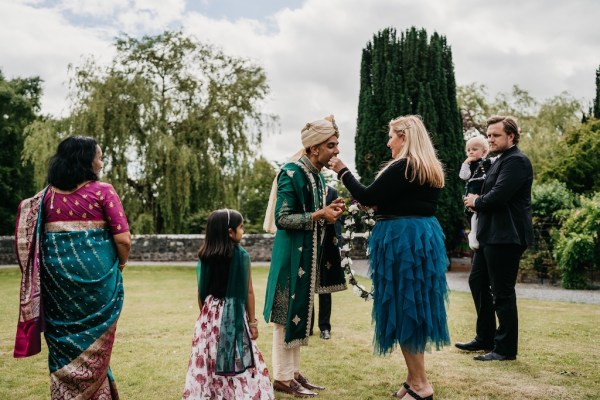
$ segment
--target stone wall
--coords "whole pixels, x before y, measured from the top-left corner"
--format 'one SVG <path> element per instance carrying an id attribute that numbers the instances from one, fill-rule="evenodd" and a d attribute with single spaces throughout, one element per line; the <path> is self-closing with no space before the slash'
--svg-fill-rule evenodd
<path id="1" fill-rule="evenodd" d="M 167 262 L 182 261 L 196 261 L 198 248 L 204 239 L 204 235 L 134 235 L 130 260 L 135 261 L 163 261 Z M 249 253 L 253 261 L 270 261 L 274 235 L 268 234 L 246 234 L 243 239 L 242 244 Z M 17 264 L 14 248 L 14 236 L 0 236 L 0 265 L 12 265 Z M 352 254 L 353 259 L 365 259 L 365 239 L 358 238 L 353 241 L 354 248 Z"/>
<path id="2" fill-rule="evenodd" d="M 17 264 L 15 252 L 14 237 L 12 236 L 0 236 L 0 265 Z"/>

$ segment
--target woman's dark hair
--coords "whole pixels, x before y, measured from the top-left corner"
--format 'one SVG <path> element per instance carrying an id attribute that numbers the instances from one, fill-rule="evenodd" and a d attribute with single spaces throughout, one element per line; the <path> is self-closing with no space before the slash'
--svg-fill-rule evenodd
<path id="1" fill-rule="evenodd" d="M 63 140 L 58 146 L 56 154 L 50 160 L 47 178 L 49 184 L 61 190 L 69 191 L 74 189 L 81 183 L 87 181 L 97 181 L 98 177 L 93 168 L 92 163 L 96 156 L 97 146 L 97 142 L 94 138 L 82 136 L 72 136 Z"/>
<path id="2" fill-rule="evenodd" d="M 208 217 L 205 234 L 205 239 L 199 250 L 198 255 L 201 261 L 208 265 L 228 265 L 231 259 L 236 243 L 229 236 L 229 228 L 236 230 L 243 222 L 243 217 L 238 211 L 230 209 L 222 209 L 211 212 Z"/>

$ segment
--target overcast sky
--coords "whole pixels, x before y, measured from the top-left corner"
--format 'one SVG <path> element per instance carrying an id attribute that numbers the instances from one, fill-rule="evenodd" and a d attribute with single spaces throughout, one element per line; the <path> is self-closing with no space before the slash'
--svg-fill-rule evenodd
<path id="1" fill-rule="evenodd" d="M 353 165 L 361 50 L 377 31 L 391 26 L 402 32 L 412 26 L 445 35 L 452 49 L 457 83 L 461 85 L 477 82 L 487 86 L 491 95 L 508 91 L 516 83 L 540 101 L 565 91 L 588 104 L 594 96 L 596 68 L 600 65 L 600 0 L 507 0 L 501 1 L 455 0 L 296 0 L 287 1 L 269 0 L 0 0 L 0 68 L 6 78 L 40 76 L 44 81 L 43 113 L 62 115 L 67 111 L 68 64 L 81 64 L 82 56 L 93 55 L 100 61 L 109 61 L 113 54 L 112 43 L 117 35 L 124 33 L 134 36 L 159 33 L 166 29 L 181 29 L 202 41 L 218 45 L 228 54 L 250 58 L 265 68 L 271 90 L 262 110 L 280 116 L 280 133 L 265 136 L 263 152 L 268 159 L 282 161 L 300 147 L 300 129 L 308 122 L 334 113 L 340 129 L 341 158 Z"/>

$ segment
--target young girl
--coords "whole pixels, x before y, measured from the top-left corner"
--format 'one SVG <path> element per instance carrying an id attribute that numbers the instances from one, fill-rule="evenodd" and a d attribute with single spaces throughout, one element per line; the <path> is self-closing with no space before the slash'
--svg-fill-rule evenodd
<path id="1" fill-rule="evenodd" d="M 192 344 L 192 350 L 182 399 L 274 399 L 273 390 L 264 360 L 255 342 L 258 336 L 258 323 L 255 317 L 255 304 L 251 276 L 249 255 L 239 244 L 243 235 L 243 217 L 238 211 L 227 209 L 223 209 L 212 212 L 208 217 L 205 240 L 199 251 L 198 274 L 198 300 L 201 312 L 196 323 Z"/>
<path id="2" fill-rule="evenodd" d="M 459 173 L 459 177 L 467 182 L 464 195 L 471 193 L 480 194 L 486 174 L 495 158 L 485 158 L 489 151 L 489 145 L 486 138 L 482 135 L 478 135 L 469 139 L 466 143 L 466 153 L 467 157 L 463 163 Z M 467 212 L 470 217 L 471 227 L 468 237 L 470 248 L 474 250 L 479 248 L 479 243 L 476 237 L 477 225 L 477 214 L 469 211 Z"/>

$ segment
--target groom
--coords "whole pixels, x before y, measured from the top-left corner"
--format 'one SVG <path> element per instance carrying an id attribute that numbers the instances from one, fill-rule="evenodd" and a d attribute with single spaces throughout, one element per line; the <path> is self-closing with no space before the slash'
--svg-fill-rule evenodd
<path id="1" fill-rule="evenodd" d="M 274 389 L 298 397 L 313 397 L 318 394 L 313 390 L 323 390 L 324 387 L 311 383 L 300 373 L 300 346 L 308 344 L 311 317 L 314 303 L 314 291 L 320 291 L 318 275 L 326 224 L 333 224 L 344 210 L 343 199 L 336 199 L 329 205 L 325 205 L 325 180 L 320 172 L 333 156 L 339 155 L 338 144 L 339 133 L 332 116 L 306 124 L 301 133 L 303 149 L 298 160 L 284 165 L 277 176 L 276 190 L 272 191 L 264 227 L 268 230 L 277 229 L 272 254 L 272 258 L 267 285 L 264 313 L 265 321 L 274 323 L 273 342 L 273 361 Z M 343 274 L 339 285 L 345 284 Z"/>

